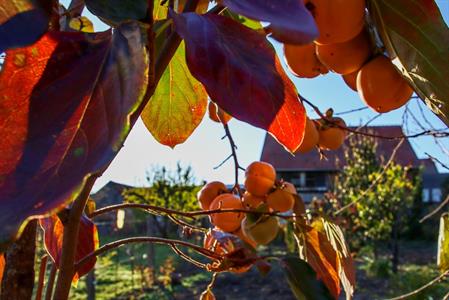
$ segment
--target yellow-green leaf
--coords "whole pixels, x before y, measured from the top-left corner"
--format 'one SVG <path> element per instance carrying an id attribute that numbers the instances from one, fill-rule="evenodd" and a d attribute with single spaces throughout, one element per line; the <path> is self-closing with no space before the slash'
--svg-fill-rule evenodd
<path id="1" fill-rule="evenodd" d="M 449 216 L 446 212 L 446 214 L 442 215 L 440 219 L 440 224 L 438 242 L 438 247 L 437 264 L 442 273 L 449 270 Z"/>
<path id="2" fill-rule="evenodd" d="M 442 17 L 438 7 L 433 0 L 369 0 L 369 10 L 374 20 L 376 26 L 391 58 L 399 70 L 410 83 L 417 94 L 429 107 L 436 114 L 447 124 L 449 124 L 449 79 L 449 30 Z"/>
<path id="3" fill-rule="evenodd" d="M 145 108 L 142 114 L 142 119 L 146 127 L 159 143 L 172 147 L 184 142 L 192 133 L 201 121 L 205 113 L 207 104 L 207 95 L 203 87 L 190 73 L 185 60 L 185 48 L 182 42 L 164 73 L 159 83 L 153 96 Z"/>

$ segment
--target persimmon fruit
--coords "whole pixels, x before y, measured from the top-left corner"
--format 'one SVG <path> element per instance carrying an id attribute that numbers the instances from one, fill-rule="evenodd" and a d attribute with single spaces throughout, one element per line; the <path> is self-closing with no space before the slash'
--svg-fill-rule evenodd
<path id="1" fill-rule="evenodd" d="M 297 151 L 300 153 L 306 153 L 312 150 L 318 144 L 319 138 L 319 134 L 314 121 L 310 119 L 307 116 L 306 121 L 306 123 L 304 137 Z"/>
<path id="2" fill-rule="evenodd" d="M 212 181 L 203 186 L 199 192 L 197 194 L 197 198 L 199 202 L 200 207 L 204 210 L 208 210 L 212 201 L 219 195 L 224 193 L 228 193 L 228 189 L 226 187 L 224 183 L 217 181 Z"/>
<path id="3" fill-rule="evenodd" d="M 239 237 L 242 241 L 249 245 L 253 248 L 256 249 L 257 247 L 257 242 L 256 242 L 252 239 L 246 235 L 244 233 L 242 227 L 236 232 L 235 231 L 235 235 Z"/>
<path id="4" fill-rule="evenodd" d="M 266 200 L 268 207 L 269 207 L 275 211 L 280 212 L 284 212 L 288 211 L 292 209 L 295 203 L 295 201 L 294 194 L 290 191 L 285 188 L 285 186 L 281 186 L 283 187 L 278 188 L 267 196 L 267 202 Z"/>
<path id="5" fill-rule="evenodd" d="M 260 245 L 266 245 L 276 238 L 279 230 L 279 226 L 277 218 L 272 216 L 262 216 L 255 222 L 251 222 L 246 216 L 242 222 L 242 229 L 244 234 L 248 237 L 253 240 Z"/>
<path id="6" fill-rule="evenodd" d="M 303 0 L 306 6 L 312 14 L 318 27 L 320 34 L 315 42 L 318 44 L 331 44 L 344 42 L 353 38 L 362 31 L 364 26 L 365 8 L 365 0 Z"/>
<path id="7" fill-rule="evenodd" d="M 380 113 L 385 113 L 396 109 L 406 104 L 413 94 L 413 90 L 408 83 L 399 73 L 394 66 L 390 59 L 383 55 L 379 55 L 370 61 L 362 67 L 357 76 L 357 88 L 360 98 L 372 109 Z"/>
<path id="8" fill-rule="evenodd" d="M 208 107 L 209 118 L 213 121 L 219 123 L 227 124 L 232 118 L 232 116 L 227 113 L 222 109 L 215 103 L 211 101 L 210 100 Z"/>
<path id="9" fill-rule="evenodd" d="M 266 197 L 256 196 L 246 191 L 243 195 L 243 204 L 245 208 L 250 209 L 254 209 L 256 208 L 266 200 Z"/>
<path id="10" fill-rule="evenodd" d="M 245 173 L 245 178 L 244 185 L 246 190 L 253 195 L 258 196 L 266 196 L 273 187 L 275 182 L 276 176 L 276 172 L 274 168 L 271 164 L 265 162 L 257 161 L 252 163 L 246 168 Z"/>
<path id="11" fill-rule="evenodd" d="M 296 45 L 284 44 L 284 58 L 287 65 L 292 74 L 298 77 L 303 78 L 313 78 L 319 75 L 328 73 L 328 69 L 319 61 L 317 57 L 315 48 L 315 44 L 311 43 L 306 45 Z"/>
<path id="12" fill-rule="evenodd" d="M 359 70 L 356 71 L 348 74 L 342 75 L 342 77 L 347 86 L 352 89 L 352 90 L 357 92 L 357 78 L 358 72 Z"/>
<path id="13" fill-rule="evenodd" d="M 215 226 L 225 232 L 232 232 L 238 229 L 243 218 L 244 218 L 244 214 L 240 212 L 227 212 L 223 213 L 214 213 L 210 215 L 211 221 Z M 242 204 L 239 198 L 232 194 L 226 193 L 218 196 L 214 199 L 210 205 L 209 210 L 223 209 L 238 209 L 243 210 Z"/>
<path id="14" fill-rule="evenodd" d="M 318 144 L 321 149 L 328 150 L 337 150 L 343 143 L 346 136 L 346 133 L 344 129 L 334 126 L 331 124 L 325 124 L 319 131 L 319 142 Z M 340 118 L 332 118 L 332 122 L 341 126 L 346 126 L 345 122 Z"/>
<path id="15" fill-rule="evenodd" d="M 348 41 L 340 43 L 331 44 L 317 45 L 316 49 L 317 57 L 329 70 L 342 75 L 349 74 L 359 70 L 369 58 L 371 54 L 371 46 L 369 37 L 366 31 L 364 30 L 354 38 Z"/>

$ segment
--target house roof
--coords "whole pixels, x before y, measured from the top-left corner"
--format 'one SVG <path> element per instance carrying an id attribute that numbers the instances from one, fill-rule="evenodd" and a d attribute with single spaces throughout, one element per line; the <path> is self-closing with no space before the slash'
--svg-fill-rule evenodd
<path id="1" fill-rule="evenodd" d="M 272 164 L 278 171 L 296 171 L 300 170 L 305 171 L 309 170 L 326 171 L 335 171 L 341 169 L 337 166 L 344 162 L 344 151 L 343 147 L 335 151 L 325 151 L 326 159 L 320 159 L 320 155 L 318 151 L 313 150 L 304 154 L 298 153 L 294 156 L 286 151 L 281 145 L 276 142 L 274 138 L 267 134 L 265 138 L 264 144 L 261 156 L 261 160 Z M 419 160 L 408 140 L 405 140 L 400 147 L 395 157 L 395 162 L 402 165 L 418 168 L 423 163 L 427 166 L 434 162 L 423 162 Z M 386 139 L 376 138 L 377 148 L 377 154 L 380 159 L 388 160 L 399 141 Z M 403 132 L 401 126 L 371 126 L 364 129 L 377 135 L 392 137 L 395 136 L 402 136 Z"/>

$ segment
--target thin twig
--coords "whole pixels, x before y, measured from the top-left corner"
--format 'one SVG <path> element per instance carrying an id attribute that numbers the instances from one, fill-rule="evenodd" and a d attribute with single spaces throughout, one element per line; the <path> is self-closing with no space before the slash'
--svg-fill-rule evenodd
<path id="1" fill-rule="evenodd" d="M 448 202 L 449 204 L 449 194 L 444 201 L 435 209 L 426 215 L 424 217 L 420 219 L 419 223 L 422 223 L 433 216 L 443 208 Z"/>
<path id="2" fill-rule="evenodd" d="M 431 281 L 419 288 L 409 293 L 396 297 L 388 299 L 386 300 L 399 300 L 406 299 L 410 297 L 418 294 L 429 287 L 437 283 L 441 280 L 445 279 L 445 277 L 449 275 L 449 270 L 448 270 L 437 277 Z"/>
<path id="3" fill-rule="evenodd" d="M 35 298 L 35 300 L 40 300 L 42 299 L 42 295 L 44 284 L 46 270 L 48 258 L 48 255 L 44 255 L 41 257 L 40 264 L 38 280 L 37 288 Z"/>
<path id="4" fill-rule="evenodd" d="M 186 254 L 182 251 L 175 245 L 170 245 L 170 246 L 175 253 L 188 262 L 191 263 L 196 266 L 203 269 L 206 269 L 206 265 L 202 263 L 197 261 L 191 257 Z"/>
<path id="5" fill-rule="evenodd" d="M 427 155 L 431 160 L 435 161 L 439 164 L 444 168 L 448 170 L 449 170 L 449 167 L 438 159 L 438 158 L 435 157 L 426 152 L 425 155 Z"/>
<path id="6" fill-rule="evenodd" d="M 368 109 L 368 107 L 366 106 L 346 111 L 335 113 L 333 114 L 336 116 L 348 114 L 361 111 Z"/>
<path id="7" fill-rule="evenodd" d="M 166 214 L 183 216 L 188 218 L 195 219 L 196 217 L 207 216 L 214 214 L 227 213 L 231 212 L 240 213 L 246 213 L 251 212 L 251 210 L 243 209 L 221 209 L 196 211 L 186 212 L 179 211 L 156 206 L 144 204 L 134 203 L 124 203 L 122 204 L 113 205 L 101 208 L 93 212 L 89 215 L 90 219 L 96 217 L 102 214 L 121 209 L 140 209 L 146 211 L 154 211 Z M 285 215 L 273 212 L 258 212 L 259 214 L 273 216 L 288 220 L 294 218 L 299 216 L 297 215 Z"/>
<path id="8" fill-rule="evenodd" d="M 239 171 L 241 167 L 238 161 L 236 150 L 236 146 L 230 131 L 228 124 L 223 124 L 224 129 L 227 137 L 229 141 L 232 153 L 233 161 L 234 159 L 235 178 L 235 182 L 234 187 L 233 189 L 237 191 L 241 199 L 243 195 L 239 182 Z"/>
<path id="9" fill-rule="evenodd" d="M 215 170 L 219 168 L 224 165 L 227 161 L 233 157 L 233 155 L 231 154 L 226 158 L 218 165 L 213 168 Z"/>
<path id="10" fill-rule="evenodd" d="M 358 202 L 372 189 L 373 189 L 382 178 L 388 168 L 393 161 L 400 147 L 405 140 L 406 139 L 402 139 L 396 146 L 393 151 L 388 161 L 384 166 L 381 172 L 375 179 L 368 188 L 361 193 L 355 200 L 341 208 L 334 214 L 337 215 L 341 213 L 345 210 L 354 205 Z"/>
<path id="11" fill-rule="evenodd" d="M 377 134 L 350 128 L 342 125 L 334 121 L 321 112 L 318 107 L 305 98 L 298 94 L 299 98 L 313 108 L 316 113 L 327 123 L 333 126 L 341 129 L 355 134 L 362 135 L 370 137 L 391 140 L 409 139 L 424 136 L 431 136 L 440 138 L 445 137 L 449 137 L 449 132 L 445 131 L 448 129 L 438 130 L 426 130 L 415 134 L 409 135 L 385 136 Z"/>
<path id="12" fill-rule="evenodd" d="M 166 245 L 171 246 L 182 246 L 187 247 L 208 258 L 216 260 L 221 260 L 223 257 L 209 250 L 193 244 L 184 241 L 176 240 L 154 237 L 133 237 L 131 238 L 127 238 L 112 242 L 104 245 L 93 252 L 92 252 L 76 263 L 75 268 L 77 270 L 84 264 L 94 257 L 96 257 L 108 251 L 130 243 L 153 243 Z"/>
<path id="13" fill-rule="evenodd" d="M 46 286 L 45 300 L 51 300 L 53 292 L 54 284 L 57 272 L 57 268 L 54 262 L 52 265 L 49 276 Z"/>

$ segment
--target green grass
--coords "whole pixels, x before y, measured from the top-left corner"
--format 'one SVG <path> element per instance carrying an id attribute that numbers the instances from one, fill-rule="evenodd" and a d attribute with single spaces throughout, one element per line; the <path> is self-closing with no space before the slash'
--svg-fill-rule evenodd
<path id="1" fill-rule="evenodd" d="M 439 275 L 435 265 L 427 265 L 423 266 L 419 265 L 404 265 L 400 267 L 399 272 L 391 277 L 389 283 L 389 296 L 398 296 L 415 290 L 428 283 Z M 449 282 L 444 282 L 435 284 L 416 295 L 406 298 L 409 300 L 431 300 L 442 299 L 445 294 L 449 292 Z"/>

